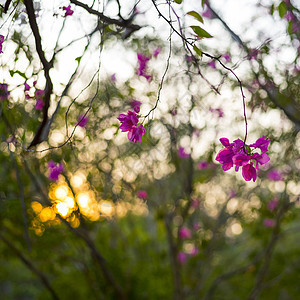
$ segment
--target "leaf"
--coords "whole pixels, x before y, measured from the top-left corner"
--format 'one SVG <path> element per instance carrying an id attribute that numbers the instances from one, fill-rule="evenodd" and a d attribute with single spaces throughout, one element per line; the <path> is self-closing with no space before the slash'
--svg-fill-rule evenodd
<path id="1" fill-rule="evenodd" d="M 181 4 L 183 0 L 174 0 L 175 3 L 180 4 Z"/>
<path id="2" fill-rule="evenodd" d="M 196 53 L 200 56 L 202 56 L 202 52 L 201 49 L 200 49 L 195 45 L 194 44 L 193 48 Z"/>
<path id="3" fill-rule="evenodd" d="M 203 23 L 203 19 L 200 14 L 195 11 L 190 11 L 186 14 L 189 15 L 193 16 L 195 19 L 196 19 L 202 23 Z"/>
<path id="4" fill-rule="evenodd" d="M 21 75 L 19 76 L 23 77 L 26 81 L 27 79 L 27 78 L 25 74 L 25 73 L 22 72 L 18 70 L 17 71 L 11 70 L 9 70 L 9 72 L 12 78 L 15 74 Z"/>
<path id="5" fill-rule="evenodd" d="M 201 0 L 201 4 L 203 8 L 206 0 Z"/>
<path id="6" fill-rule="evenodd" d="M 280 17 L 283 18 L 285 15 L 287 11 L 286 3 L 283 1 L 279 4 L 278 8 L 278 12 Z"/>
<path id="7" fill-rule="evenodd" d="M 200 27 L 198 26 L 190 26 L 196 34 L 198 37 L 203 38 L 211 38 L 212 36 L 206 31 Z"/>

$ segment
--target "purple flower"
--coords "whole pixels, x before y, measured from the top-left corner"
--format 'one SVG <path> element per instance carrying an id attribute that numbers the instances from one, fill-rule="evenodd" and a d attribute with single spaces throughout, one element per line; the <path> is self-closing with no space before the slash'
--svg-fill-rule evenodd
<path id="1" fill-rule="evenodd" d="M 209 65 L 211 68 L 216 69 L 216 65 L 214 60 L 213 60 L 206 65 Z"/>
<path id="2" fill-rule="evenodd" d="M 191 238 L 191 232 L 188 228 L 184 227 L 181 227 L 179 230 L 179 237 L 182 239 L 187 239 Z"/>
<path id="3" fill-rule="evenodd" d="M 5 39 L 3 35 L 0 35 L 0 54 L 4 52 L 2 50 L 4 39 Z"/>
<path id="4" fill-rule="evenodd" d="M 190 157 L 190 154 L 186 153 L 184 148 L 183 147 L 179 147 L 178 154 L 179 157 L 182 158 L 186 158 Z"/>
<path id="5" fill-rule="evenodd" d="M 215 159 L 222 164 L 222 167 L 225 172 L 233 167 L 233 160 L 234 153 L 232 149 L 232 147 L 226 147 L 222 149 L 218 152 L 218 153 Z"/>
<path id="6" fill-rule="evenodd" d="M 178 261 L 182 264 L 186 263 L 187 259 L 187 257 L 186 253 L 182 252 L 184 251 L 179 251 L 181 252 L 178 252 L 177 257 Z"/>
<path id="7" fill-rule="evenodd" d="M 197 165 L 197 167 L 199 170 L 208 169 L 209 167 L 209 163 L 206 161 L 200 161 Z"/>
<path id="8" fill-rule="evenodd" d="M 138 198 L 140 198 L 144 200 L 148 197 L 146 196 L 148 196 L 146 191 L 144 190 L 139 190 L 137 193 Z"/>
<path id="9" fill-rule="evenodd" d="M 200 223 L 196 223 L 194 224 L 193 225 L 193 229 L 195 230 L 199 230 L 201 228 Z"/>
<path id="10" fill-rule="evenodd" d="M 150 59 L 150 57 L 148 57 L 141 53 L 138 53 L 137 56 L 138 60 L 138 64 L 137 75 L 145 77 L 150 82 L 152 77 L 146 73 L 147 71 L 147 64 Z"/>
<path id="11" fill-rule="evenodd" d="M 72 9 L 71 11 L 71 6 L 70 5 L 66 7 L 64 5 L 62 9 L 66 11 L 65 14 L 64 18 L 65 17 L 73 15 L 74 11 Z"/>
<path id="12" fill-rule="evenodd" d="M 24 90 L 25 92 L 30 90 L 30 87 L 25 81 L 24 86 Z"/>
<path id="13" fill-rule="evenodd" d="M 248 54 L 248 58 L 251 60 L 257 60 L 257 57 L 260 51 L 257 49 L 250 49 L 249 53 Z"/>
<path id="14" fill-rule="evenodd" d="M 123 131 L 121 132 L 131 131 L 133 127 L 136 127 L 138 122 L 138 117 L 135 112 L 129 111 L 128 112 L 125 116 L 125 114 L 121 114 L 118 116 L 118 120 L 122 123 L 120 127 L 120 129 Z"/>
<path id="15" fill-rule="evenodd" d="M 258 149 L 260 149 L 262 153 L 264 153 L 268 151 L 268 147 L 270 142 L 270 140 L 268 140 L 264 137 L 266 136 L 262 136 L 261 138 L 257 139 L 257 141 L 253 144 L 250 145 L 250 147 L 260 148 Z"/>
<path id="16" fill-rule="evenodd" d="M 264 226 L 267 227 L 274 227 L 276 223 L 275 222 L 273 219 L 264 219 Z"/>
<path id="17" fill-rule="evenodd" d="M 254 183 L 256 180 L 257 175 L 256 174 L 256 170 L 253 166 L 253 163 L 249 163 L 251 164 L 244 165 L 242 168 L 242 175 L 246 181 L 250 181 L 252 178 Z"/>
<path id="18" fill-rule="evenodd" d="M 111 75 L 111 79 L 115 84 L 116 82 L 116 74 L 115 73 Z"/>
<path id="19" fill-rule="evenodd" d="M 38 110 L 42 110 L 44 105 L 44 103 L 42 99 L 38 99 L 36 100 L 35 109 Z"/>
<path id="20" fill-rule="evenodd" d="M 281 172 L 275 169 L 271 170 L 270 170 L 267 175 L 267 178 L 271 181 L 279 181 L 283 179 L 282 174 Z"/>
<path id="21" fill-rule="evenodd" d="M 137 142 L 141 143 L 142 136 L 147 133 L 146 132 L 146 131 L 142 124 L 138 125 L 140 126 L 131 127 L 133 128 L 128 132 L 128 137 L 129 141 L 133 142 L 133 143 Z"/>
<path id="22" fill-rule="evenodd" d="M 6 84 L 0 84 L 0 101 L 6 100 L 9 97 L 10 93 L 8 90 L 8 85 Z"/>
<path id="23" fill-rule="evenodd" d="M 212 18 L 213 14 L 211 10 L 207 7 L 206 6 L 206 10 L 202 13 L 202 16 L 209 19 Z"/>
<path id="24" fill-rule="evenodd" d="M 219 118 L 222 118 L 224 115 L 224 113 L 222 109 L 220 108 L 215 108 L 217 109 L 211 108 L 209 108 L 209 111 L 218 115 Z"/>
<path id="25" fill-rule="evenodd" d="M 60 174 L 62 173 L 63 169 L 63 164 L 61 163 L 57 164 L 53 161 L 52 160 L 48 162 L 49 176 L 48 174 L 49 179 L 53 181 L 57 181 Z"/>
<path id="26" fill-rule="evenodd" d="M 153 53 L 153 57 L 155 57 L 156 58 L 161 51 L 161 49 L 160 48 L 156 48 Z"/>
<path id="27" fill-rule="evenodd" d="M 267 205 L 269 211 L 271 211 L 271 212 L 275 210 L 276 206 L 277 207 L 279 203 L 279 198 L 275 197 L 274 199 L 270 201 Z"/>
<path id="28" fill-rule="evenodd" d="M 195 209 L 197 209 L 198 208 L 200 204 L 200 200 L 197 198 L 195 199 L 193 199 L 191 203 L 191 207 Z"/>
<path id="29" fill-rule="evenodd" d="M 143 104 L 139 101 L 134 99 L 132 100 L 131 100 L 130 104 L 132 108 L 133 108 L 136 113 L 139 113 L 140 111 L 140 105 Z"/>
<path id="30" fill-rule="evenodd" d="M 83 127 L 85 127 L 87 125 L 89 118 L 88 120 L 88 116 L 80 115 L 79 114 L 78 121 L 78 126 Z"/>
<path id="31" fill-rule="evenodd" d="M 221 56 L 226 60 L 224 61 L 229 62 L 231 59 L 230 55 L 227 53 Z"/>
<path id="32" fill-rule="evenodd" d="M 199 253 L 199 251 L 198 247 L 194 246 L 193 247 L 190 252 L 190 254 L 189 252 L 190 256 L 194 257 L 195 256 Z"/>

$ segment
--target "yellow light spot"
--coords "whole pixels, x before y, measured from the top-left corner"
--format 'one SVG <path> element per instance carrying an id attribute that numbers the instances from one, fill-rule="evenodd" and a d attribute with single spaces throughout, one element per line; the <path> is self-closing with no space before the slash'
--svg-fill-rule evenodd
<path id="1" fill-rule="evenodd" d="M 56 208 L 59 214 L 63 217 L 67 216 L 68 212 L 69 214 L 69 209 L 67 205 L 68 204 L 64 202 L 60 202 L 56 204 Z"/>
<path id="2" fill-rule="evenodd" d="M 231 225 L 231 230 L 234 235 L 238 235 L 242 233 L 243 230 L 241 225 L 239 223 L 235 223 Z"/>
<path id="3" fill-rule="evenodd" d="M 78 194 L 76 198 L 77 198 L 77 201 L 81 209 L 84 209 L 88 207 L 90 202 L 90 198 L 88 193 L 82 192 Z"/>
<path id="4" fill-rule="evenodd" d="M 66 197 L 64 201 L 65 202 L 67 207 L 72 209 L 73 207 L 74 209 L 75 204 L 74 199 L 71 197 Z"/>
<path id="5" fill-rule="evenodd" d="M 41 212 L 43 208 L 41 204 L 38 202 L 35 201 L 31 203 L 32 208 L 36 214 L 40 213 Z"/>
<path id="6" fill-rule="evenodd" d="M 73 176 L 72 175 L 71 182 L 72 186 L 75 188 L 79 188 L 84 182 L 86 178 L 85 177 L 82 173 L 79 173 L 77 174 Z"/>
<path id="7" fill-rule="evenodd" d="M 47 207 L 43 209 L 42 210 L 40 213 L 39 217 L 42 222 L 45 222 L 49 220 L 54 220 L 56 215 L 52 208 L 51 207 Z"/>
<path id="8" fill-rule="evenodd" d="M 111 202 L 103 200 L 101 201 L 100 201 L 99 205 L 99 209 L 102 215 L 110 217 L 113 215 L 114 209 L 114 208 Z"/>
<path id="9" fill-rule="evenodd" d="M 60 200 L 64 200 L 67 196 L 69 192 L 69 190 L 67 186 L 65 185 L 61 185 L 56 188 L 54 194 L 55 192 L 55 197 Z"/>
<path id="10" fill-rule="evenodd" d="M 76 218 L 71 222 L 70 223 L 73 228 L 75 228 L 79 227 L 80 223 L 80 222 L 78 218 Z"/>

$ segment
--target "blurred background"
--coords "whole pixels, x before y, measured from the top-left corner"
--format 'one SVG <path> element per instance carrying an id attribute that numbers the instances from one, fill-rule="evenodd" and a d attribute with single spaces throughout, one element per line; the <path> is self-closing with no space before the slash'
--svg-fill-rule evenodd
<path id="1" fill-rule="evenodd" d="M 298 299 L 300 272 L 299 228 L 300 112 L 299 86 L 300 72 L 300 9 L 298 1 L 240 1 L 234 0 L 212 1 L 125 1 L 117 0 L 95 1 L 11 1 L 6 12 L 7 1 L 0 1 L 0 33 L 3 37 L 0 70 L 0 299 L 28 299 Z M 232 169 L 225 172 L 215 158 L 222 146 L 218 139 L 225 137 L 231 141 L 245 138 L 243 94 L 245 98 L 247 121 L 247 144 L 251 144 L 264 135 L 270 142 L 268 163 L 260 167 L 256 181 L 245 181 L 241 173 Z M 139 120 L 147 130 L 140 143 L 130 143 L 126 132 L 121 132 L 118 116 L 136 108 L 140 107 Z"/>

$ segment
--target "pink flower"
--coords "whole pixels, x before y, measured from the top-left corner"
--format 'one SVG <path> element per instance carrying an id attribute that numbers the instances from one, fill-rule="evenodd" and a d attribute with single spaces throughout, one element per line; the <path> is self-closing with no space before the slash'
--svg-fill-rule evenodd
<path id="1" fill-rule="evenodd" d="M 38 110 L 42 110 L 44 105 L 44 103 L 42 99 L 38 99 L 36 100 L 35 109 Z"/>
<path id="2" fill-rule="evenodd" d="M 57 164 L 53 161 L 52 160 L 48 162 L 49 176 L 48 174 L 49 179 L 53 181 L 57 181 L 60 174 L 62 173 L 63 169 L 63 164 L 61 163 Z"/>
<path id="3" fill-rule="evenodd" d="M 267 227 L 274 227 L 276 223 L 275 222 L 273 219 L 264 219 L 264 226 Z"/>
<path id="4" fill-rule="evenodd" d="M 124 132 L 132 130 L 132 128 L 137 126 L 139 119 L 138 121 L 138 117 L 135 112 L 129 111 L 128 112 L 125 116 L 125 114 L 121 114 L 118 116 L 118 120 L 122 123 L 120 127 L 123 133 Z"/>
<path id="5" fill-rule="evenodd" d="M 30 90 L 30 87 L 25 81 L 24 86 L 24 90 L 25 92 Z"/>
<path id="6" fill-rule="evenodd" d="M 179 230 L 179 237 L 182 239 L 187 239 L 191 238 L 191 232 L 188 228 L 184 227 L 181 227 Z"/>
<path id="7" fill-rule="evenodd" d="M 224 61 L 229 62 L 231 59 L 230 55 L 227 53 L 221 56 L 226 60 Z"/>
<path id="8" fill-rule="evenodd" d="M 218 115 L 219 118 L 222 118 L 224 115 L 224 113 L 222 109 L 220 108 L 215 108 L 217 109 L 211 108 L 209 108 L 209 111 Z"/>
<path id="9" fill-rule="evenodd" d="M 193 226 L 194 231 L 195 230 L 199 230 L 201 228 L 200 223 L 195 223 Z"/>
<path id="10" fill-rule="evenodd" d="M 141 53 L 138 53 L 137 56 L 138 60 L 138 64 L 137 75 L 145 77 L 148 81 L 151 81 L 152 77 L 146 73 L 147 71 L 147 64 L 150 59 L 150 57 L 148 57 Z"/>
<path id="11" fill-rule="evenodd" d="M 257 60 L 257 57 L 260 52 L 258 49 L 250 49 L 249 53 L 248 54 L 249 59 L 252 60 Z"/>
<path id="12" fill-rule="evenodd" d="M 161 49 L 160 48 L 156 48 L 153 53 L 153 57 L 155 57 L 156 58 L 161 51 Z"/>
<path id="13" fill-rule="evenodd" d="M 257 177 L 256 170 L 253 166 L 253 163 L 249 163 L 251 164 L 244 165 L 242 168 L 242 175 L 246 181 L 250 181 L 252 178 L 254 183 L 255 182 Z"/>
<path id="14" fill-rule="evenodd" d="M 178 154 L 179 157 L 182 158 L 189 158 L 190 156 L 190 154 L 186 153 L 184 148 L 183 147 L 179 147 Z"/>
<path id="15" fill-rule="evenodd" d="M 134 126 L 128 133 L 128 137 L 129 141 L 134 142 L 134 143 L 137 142 L 141 143 L 142 136 L 147 133 L 146 132 L 146 131 L 142 124 L 138 125 L 140 126 Z"/>
<path id="16" fill-rule="evenodd" d="M 111 75 L 111 78 L 112 82 L 116 83 L 116 74 L 115 73 Z"/>
<path id="17" fill-rule="evenodd" d="M 180 263 L 182 264 L 186 263 L 187 259 L 187 257 L 186 253 L 182 252 L 184 251 L 179 251 L 181 252 L 178 252 L 177 258 Z"/>
<path id="18" fill-rule="evenodd" d="M 145 200 L 147 197 L 148 196 L 146 191 L 144 190 L 140 190 L 137 192 L 137 196 L 142 199 Z"/>
<path id="19" fill-rule="evenodd" d="M 6 84 L 0 84 L 0 101 L 6 100 L 9 97 L 10 93 L 8 90 L 8 85 Z"/>
<path id="20" fill-rule="evenodd" d="M 260 170 L 259 169 L 259 165 L 263 165 L 269 162 L 270 158 L 265 152 L 267 152 L 270 141 L 263 136 L 257 140 L 254 144 L 249 145 L 245 144 L 242 140 L 238 139 L 230 143 L 227 138 L 221 138 L 220 141 L 225 148 L 221 149 L 218 153 L 215 159 L 222 164 L 223 171 L 226 171 L 230 169 L 235 165 L 235 171 L 239 171 L 239 167 L 242 167 L 242 175 L 246 181 L 250 181 L 252 178 L 255 183 L 256 177 L 256 170 Z M 261 150 L 261 154 L 257 153 L 252 153 L 252 148 L 259 149 Z M 256 169 L 253 166 L 254 161 L 256 164 Z"/>
<path id="21" fill-rule="evenodd" d="M 271 181 L 279 181 L 283 179 L 282 174 L 281 172 L 275 169 L 271 170 L 270 170 L 267 175 L 267 178 Z"/>
<path id="22" fill-rule="evenodd" d="M 211 10 L 207 7 L 206 6 L 206 10 L 202 13 L 202 16 L 209 19 L 213 17 L 213 14 Z"/>
<path id="23" fill-rule="evenodd" d="M 194 257 L 195 256 L 199 253 L 199 251 L 198 247 L 194 246 L 193 247 L 190 252 L 190 254 L 189 252 L 190 256 Z"/>
<path id="24" fill-rule="evenodd" d="M 65 14 L 64 18 L 65 17 L 73 15 L 74 11 L 72 9 L 71 11 L 71 6 L 70 5 L 66 7 L 64 5 L 62 9 L 66 11 Z"/>
<path id="25" fill-rule="evenodd" d="M 197 165 L 197 167 L 199 170 L 208 169 L 209 167 L 209 163 L 206 161 L 200 161 Z"/>
<path id="26" fill-rule="evenodd" d="M 87 124 L 89 119 L 88 120 L 88 116 L 80 115 L 79 114 L 78 121 L 78 126 L 82 127 L 86 127 Z"/>
<path id="27" fill-rule="evenodd" d="M 193 199 L 191 203 L 191 207 L 195 209 L 197 209 L 198 208 L 200 204 L 200 200 L 197 198 L 195 199 Z"/>
<path id="28" fill-rule="evenodd" d="M 139 101 L 134 99 L 132 100 L 131 100 L 130 104 L 132 108 L 133 108 L 136 113 L 139 113 L 140 111 L 140 105 L 143 104 Z"/>
<path id="29" fill-rule="evenodd" d="M 273 212 L 278 205 L 279 203 L 279 198 L 276 197 L 267 204 L 268 210 L 272 212 L 272 210 Z"/>
<path id="30" fill-rule="evenodd" d="M 211 68 L 216 69 L 216 65 L 214 60 L 212 60 L 212 61 L 207 64 L 211 67 Z"/>
<path id="31" fill-rule="evenodd" d="M 0 35 L 0 54 L 4 52 L 2 50 L 4 39 L 5 39 L 3 35 Z"/>

